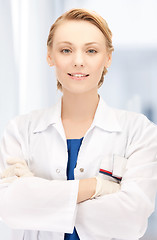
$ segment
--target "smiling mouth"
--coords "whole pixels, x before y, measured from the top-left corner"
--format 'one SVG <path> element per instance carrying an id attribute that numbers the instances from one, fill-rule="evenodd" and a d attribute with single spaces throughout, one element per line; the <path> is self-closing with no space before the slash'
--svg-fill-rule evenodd
<path id="1" fill-rule="evenodd" d="M 82 73 L 78 74 L 72 74 L 68 73 L 69 76 L 80 78 L 78 77 L 82 78 L 80 77 L 86 77 L 90 75 L 88 74 L 80 74 Z"/>

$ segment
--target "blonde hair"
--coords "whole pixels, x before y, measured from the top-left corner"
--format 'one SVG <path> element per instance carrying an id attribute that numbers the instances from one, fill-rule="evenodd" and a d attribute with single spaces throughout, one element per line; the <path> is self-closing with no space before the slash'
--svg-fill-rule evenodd
<path id="1" fill-rule="evenodd" d="M 93 10 L 92 12 L 84 9 L 79 9 L 75 8 L 77 9 L 72 9 L 66 12 L 57 19 L 50 29 L 49 34 L 47 41 L 47 47 L 50 48 L 52 47 L 53 41 L 53 37 L 55 33 L 55 31 L 58 25 L 62 23 L 62 22 L 66 20 L 70 20 L 87 21 L 99 28 L 105 37 L 106 41 L 106 48 L 109 53 L 113 53 L 111 52 L 114 51 L 114 48 L 112 44 L 112 33 L 108 26 L 107 22 L 100 16 L 95 12 Z M 98 84 L 98 89 L 103 84 L 104 80 L 104 75 L 106 75 L 107 71 L 107 70 L 105 66 L 100 80 Z M 58 88 L 61 92 L 62 91 L 62 87 L 61 83 L 57 80 L 57 90 Z"/>

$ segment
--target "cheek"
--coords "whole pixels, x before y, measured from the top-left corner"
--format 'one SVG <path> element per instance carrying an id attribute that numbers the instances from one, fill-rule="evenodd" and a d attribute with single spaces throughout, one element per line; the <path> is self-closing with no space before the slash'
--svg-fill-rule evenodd
<path id="1" fill-rule="evenodd" d="M 68 68 L 67 64 L 67 60 L 66 62 L 65 59 L 58 57 L 54 59 L 55 61 L 54 60 L 54 65 L 56 77 L 63 86 L 64 84 L 64 80 L 65 76 L 67 73 Z"/>
<path id="2" fill-rule="evenodd" d="M 93 72 L 95 72 L 97 74 L 102 73 L 103 69 L 104 71 L 105 63 L 104 58 L 100 58 L 102 59 L 97 59 L 93 64 Z"/>
<path id="3" fill-rule="evenodd" d="M 93 66 L 94 67 L 98 69 L 99 68 L 100 68 L 105 65 L 106 59 L 106 57 L 102 54 L 99 55 L 93 59 L 90 59 L 90 61 Z"/>
<path id="4" fill-rule="evenodd" d="M 58 58 L 54 58 L 54 64 L 56 68 L 63 68 L 64 64 L 63 65 L 63 60 L 61 58 L 57 57 Z"/>
<path id="5" fill-rule="evenodd" d="M 58 73 L 61 72 L 59 73 L 63 72 L 67 72 L 69 66 L 69 62 L 68 59 L 61 58 L 57 58 L 56 60 L 55 58 L 55 62 L 54 65 L 57 73 L 58 71 Z"/>
<path id="6" fill-rule="evenodd" d="M 61 68 L 63 64 L 63 60 L 61 55 L 59 54 L 61 53 L 55 52 L 53 53 L 53 57 L 52 57 L 54 62 L 54 66 L 57 68 Z"/>

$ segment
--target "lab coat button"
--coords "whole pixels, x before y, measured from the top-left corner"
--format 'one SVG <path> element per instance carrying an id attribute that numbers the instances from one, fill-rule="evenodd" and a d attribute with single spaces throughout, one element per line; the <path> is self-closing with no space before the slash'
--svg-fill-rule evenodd
<path id="1" fill-rule="evenodd" d="M 60 173 L 60 169 L 56 169 L 56 172 L 59 173 Z"/>
<path id="2" fill-rule="evenodd" d="M 80 172 L 84 172 L 84 168 L 80 168 Z"/>

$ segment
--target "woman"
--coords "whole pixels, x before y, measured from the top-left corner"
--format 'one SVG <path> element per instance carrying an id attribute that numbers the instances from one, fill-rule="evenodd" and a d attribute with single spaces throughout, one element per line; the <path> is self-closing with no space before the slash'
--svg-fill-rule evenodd
<path id="1" fill-rule="evenodd" d="M 58 103 L 52 108 L 33 112 L 29 114 L 18 117 L 11 121 L 6 130 L 0 147 L 0 160 L 2 172 L 0 191 L 0 215 L 6 224 L 14 229 L 14 239 L 20 240 L 25 239 L 33 240 L 40 239 L 45 240 L 55 239 L 108 240 L 115 239 L 136 240 L 143 235 L 147 227 L 148 218 L 154 209 L 157 180 L 157 164 L 156 160 L 157 152 L 157 127 L 141 114 L 114 109 L 107 106 L 97 91 L 103 83 L 104 77 L 111 63 L 113 47 L 112 42 L 112 34 L 105 20 L 95 13 L 82 9 L 73 9 L 60 16 L 51 27 L 47 43 L 47 60 L 49 65 L 55 67 L 58 89 L 62 91 L 62 96 Z"/>

